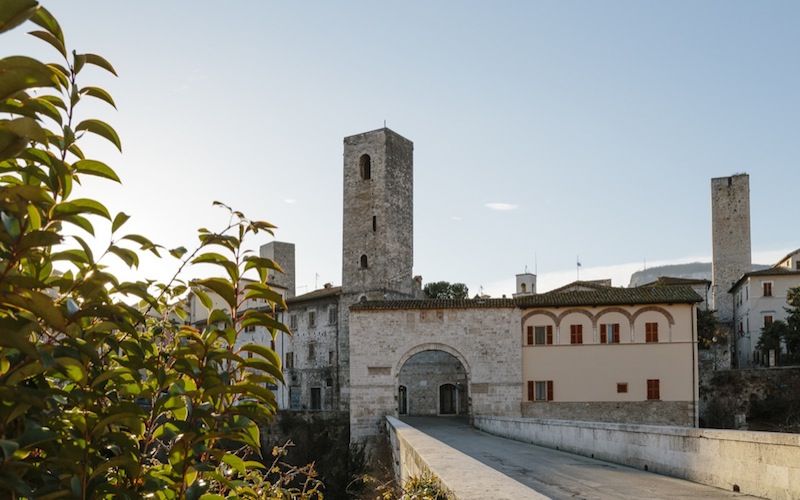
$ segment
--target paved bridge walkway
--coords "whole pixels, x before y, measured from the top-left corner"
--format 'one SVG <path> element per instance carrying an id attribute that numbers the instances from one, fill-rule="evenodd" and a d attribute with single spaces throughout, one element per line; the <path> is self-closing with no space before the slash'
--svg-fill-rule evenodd
<path id="1" fill-rule="evenodd" d="M 542 494 L 555 499 L 687 499 L 701 498 L 705 499 L 756 498 L 679 479 L 673 478 L 499 437 L 482 432 L 469 426 L 466 421 L 452 418 L 420 417 L 405 417 L 403 421 L 430 436 L 464 453 Z"/>

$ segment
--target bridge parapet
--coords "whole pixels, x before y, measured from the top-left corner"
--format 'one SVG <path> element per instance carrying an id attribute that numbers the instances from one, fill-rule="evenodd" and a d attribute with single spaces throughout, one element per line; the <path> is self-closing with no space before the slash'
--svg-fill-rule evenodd
<path id="1" fill-rule="evenodd" d="M 451 492 L 458 500 L 483 500 L 490 498 L 498 500 L 543 499 L 548 498 L 494 469 L 395 418 L 386 416 L 386 425 L 392 449 L 396 477 L 403 483 L 410 477 L 429 472 L 436 476 L 443 487 Z"/>
<path id="2" fill-rule="evenodd" d="M 607 423 L 508 417 L 474 416 L 474 426 L 490 434 L 604 460 L 742 493 L 773 499 L 800 499 L 800 434 L 688 428 L 682 427 Z"/>

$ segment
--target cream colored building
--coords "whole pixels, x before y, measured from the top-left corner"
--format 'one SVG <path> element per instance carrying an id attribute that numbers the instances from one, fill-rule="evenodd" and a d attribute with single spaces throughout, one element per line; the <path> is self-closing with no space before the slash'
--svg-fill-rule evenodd
<path id="1" fill-rule="evenodd" d="M 757 351 L 757 347 L 763 328 L 774 321 L 786 321 L 787 294 L 790 288 L 800 287 L 800 248 L 783 258 L 770 268 L 744 274 L 729 291 L 733 295 L 734 313 L 735 357 L 739 368 L 770 364 L 770 360 Z"/>
<path id="2" fill-rule="evenodd" d="M 583 420 L 587 419 L 689 424 L 696 423 L 697 382 L 696 307 L 701 298 L 688 287 L 639 288 L 587 287 L 572 285 L 555 291 L 518 300 L 517 305 L 522 311 L 521 328 L 523 395 L 522 412 L 524 416 Z"/>

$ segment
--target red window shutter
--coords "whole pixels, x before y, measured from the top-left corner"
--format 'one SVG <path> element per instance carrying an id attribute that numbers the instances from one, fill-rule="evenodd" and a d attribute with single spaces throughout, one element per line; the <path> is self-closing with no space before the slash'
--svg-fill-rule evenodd
<path id="1" fill-rule="evenodd" d="M 553 381 L 547 381 L 547 401 L 553 401 Z"/>
<path id="2" fill-rule="evenodd" d="M 531 346 L 534 342 L 534 330 L 533 326 L 528 326 L 527 329 L 527 344 Z"/>
<path id="3" fill-rule="evenodd" d="M 619 343 L 620 341 L 620 325 L 618 324 L 614 324 L 613 327 L 613 333 L 612 342 L 615 343 Z"/>
<path id="4" fill-rule="evenodd" d="M 533 401 L 534 399 L 535 392 L 534 391 L 534 381 L 528 381 L 527 385 L 528 393 L 528 401 Z"/>
<path id="5" fill-rule="evenodd" d="M 607 343 L 607 325 L 605 324 L 601 324 L 600 329 L 600 342 L 603 344 Z"/>
<path id="6" fill-rule="evenodd" d="M 548 345 L 552 345 L 553 343 L 553 329 L 552 325 L 548 325 L 546 328 L 546 344 Z"/>

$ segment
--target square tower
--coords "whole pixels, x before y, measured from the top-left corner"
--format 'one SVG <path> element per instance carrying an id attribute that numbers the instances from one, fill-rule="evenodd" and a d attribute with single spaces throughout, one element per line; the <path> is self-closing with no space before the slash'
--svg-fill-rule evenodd
<path id="1" fill-rule="evenodd" d="M 369 300 L 380 300 L 394 296 L 412 296 L 413 236 L 413 142 L 386 128 L 344 138 L 343 250 L 342 285 L 343 294 L 359 294 Z"/>
<path id="2" fill-rule="evenodd" d="M 718 319 L 722 322 L 729 323 L 733 321 L 733 297 L 729 292 L 730 288 L 746 273 L 752 268 L 750 220 L 749 179 L 748 174 L 738 174 L 729 177 L 713 178 L 711 182 L 712 208 L 712 271 L 711 308 L 716 310 Z"/>
<path id="3" fill-rule="evenodd" d="M 386 128 L 344 138 L 343 200 L 342 296 L 340 301 L 338 350 L 339 364 L 340 410 L 349 410 L 349 307 L 359 301 L 404 298 L 413 298 L 414 284 L 412 273 L 413 261 L 413 142 Z"/>

